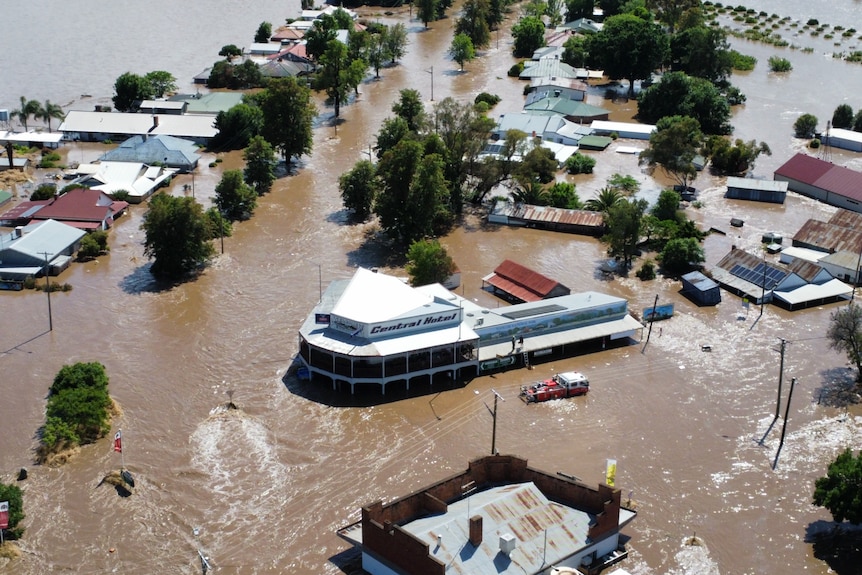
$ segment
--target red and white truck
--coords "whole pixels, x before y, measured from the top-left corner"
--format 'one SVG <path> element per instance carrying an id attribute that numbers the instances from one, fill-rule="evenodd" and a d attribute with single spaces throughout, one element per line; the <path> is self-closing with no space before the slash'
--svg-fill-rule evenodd
<path id="1" fill-rule="evenodd" d="M 519 396 L 527 403 L 541 402 L 555 399 L 566 398 L 586 394 L 589 390 L 589 381 L 581 372 L 566 372 L 555 374 L 552 378 L 536 382 L 532 384 L 522 386 Z"/>

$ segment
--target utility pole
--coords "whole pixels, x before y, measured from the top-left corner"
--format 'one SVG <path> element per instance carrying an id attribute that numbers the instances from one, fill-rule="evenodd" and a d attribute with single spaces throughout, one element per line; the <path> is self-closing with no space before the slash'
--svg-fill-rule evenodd
<path id="1" fill-rule="evenodd" d="M 780 350 L 780 368 L 778 384 L 778 389 L 777 402 L 775 414 L 774 418 L 773 423 L 779 418 L 780 412 L 780 406 L 782 386 L 783 381 L 784 361 L 785 355 L 786 341 L 784 338 L 780 338 L 781 343 Z"/>
<path id="2" fill-rule="evenodd" d="M 497 455 L 496 446 L 496 435 L 497 417 L 497 413 L 498 399 L 501 401 L 505 401 L 503 397 L 497 392 L 493 389 L 490 390 L 494 395 L 494 404 L 493 411 L 489 410 L 491 412 L 493 420 L 492 429 L 492 436 L 491 455 Z"/>
<path id="3" fill-rule="evenodd" d="M 425 71 L 431 74 L 431 100 L 433 103 L 434 99 L 434 93 L 433 72 L 433 65 L 432 67 L 431 65 L 430 70 Z"/>
<path id="4" fill-rule="evenodd" d="M 792 395 L 793 390 L 795 386 L 797 379 L 792 377 L 785 413 L 779 445 L 773 465 L 773 469 L 775 469 L 777 465 L 778 458 L 784 442 L 786 431 L 787 423 L 789 415 L 789 411 Z"/>
<path id="5" fill-rule="evenodd" d="M 760 316 L 762 316 L 763 312 L 765 297 L 766 272 L 767 269 L 765 261 L 765 256 L 764 254 L 762 263 L 763 267 L 762 289 L 762 293 L 760 307 Z"/>
<path id="6" fill-rule="evenodd" d="M 655 298 L 650 318 L 648 332 L 646 341 L 642 349 L 643 354 L 649 342 L 650 337 L 653 324 L 654 318 L 657 312 L 658 293 Z"/>
<path id="7" fill-rule="evenodd" d="M 49 252 L 38 252 L 43 255 L 45 260 L 45 267 L 44 271 L 46 282 L 46 289 L 48 305 L 49 323 L 49 331 L 53 331 L 52 313 L 51 304 L 51 296 L 50 298 L 51 291 L 49 277 L 50 273 L 47 256 Z"/>

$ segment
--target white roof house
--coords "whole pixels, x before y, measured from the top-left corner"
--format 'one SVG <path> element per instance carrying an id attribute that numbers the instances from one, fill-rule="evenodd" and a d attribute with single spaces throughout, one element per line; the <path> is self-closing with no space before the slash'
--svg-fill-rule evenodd
<path id="1" fill-rule="evenodd" d="M 591 127 L 596 135 L 608 135 L 615 132 L 620 138 L 645 139 L 649 139 L 651 133 L 655 131 L 656 125 L 634 123 L 630 122 L 620 122 L 598 120 L 591 122 Z"/>
<path id="2" fill-rule="evenodd" d="M 62 269 L 69 264 L 71 255 L 77 250 L 80 240 L 87 232 L 51 219 L 18 228 L 8 234 L 0 235 L 0 278 L 5 279 L 22 280 L 29 276 L 38 276 L 44 272 L 46 262 L 52 270 Z"/>
<path id="3" fill-rule="evenodd" d="M 98 190 L 110 195 L 122 190 L 129 192 L 129 203 L 139 203 L 151 195 L 166 180 L 176 174 L 179 170 L 172 168 L 167 168 L 147 165 L 142 163 L 106 161 L 95 165 L 95 170 L 85 168 L 88 174 L 76 179 L 71 183 L 79 183 L 93 189 Z"/>
<path id="4" fill-rule="evenodd" d="M 201 115 L 151 114 L 107 112 L 70 111 L 58 129 L 69 139 L 91 141 L 100 141 L 119 137 L 139 135 L 167 135 L 186 138 L 199 142 L 206 142 L 219 132 L 214 126 L 214 117 Z"/>

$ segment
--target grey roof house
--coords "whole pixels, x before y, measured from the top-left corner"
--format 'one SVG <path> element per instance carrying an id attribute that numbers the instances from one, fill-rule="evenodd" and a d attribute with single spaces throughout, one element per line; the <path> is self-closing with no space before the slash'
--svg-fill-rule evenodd
<path id="1" fill-rule="evenodd" d="M 195 143 L 184 139 L 166 135 L 146 136 L 138 135 L 128 139 L 122 143 L 116 148 L 102 155 L 99 161 L 133 162 L 153 165 L 160 163 L 168 167 L 177 168 L 184 173 L 195 169 L 201 157 L 197 152 L 198 148 Z"/>
<path id="2" fill-rule="evenodd" d="M 11 233 L 0 235 L 0 279 L 7 281 L 22 281 L 28 277 L 35 277 L 44 274 L 47 262 L 49 275 L 56 275 L 70 265 L 72 255 L 78 250 L 81 238 L 87 233 L 82 230 L 53 220 L 46 220 L 28 226 L 15 228 Z"/>

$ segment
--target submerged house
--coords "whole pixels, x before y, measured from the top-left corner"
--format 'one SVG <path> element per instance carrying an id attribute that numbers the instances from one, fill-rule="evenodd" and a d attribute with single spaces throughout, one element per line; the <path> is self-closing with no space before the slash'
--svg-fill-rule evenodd
<path id="1" fill-rule="evenodd" d="M 37 277 L 45 274 L 56 275 L 69 266 L 73 255 L 79 249 L 81 239 L 87 234 L 83 230 L 52 220 L 44 220 L 25 226 L 16 227 L 11 233 L 0 235 L 0 281 L 4 282 L 3 289 L 14 286 L 28 277 Z M 8 287 L 5 282 L 11 282 Z"/>
<path id="2" fill-rule="evenodd" d="M 508 298 L 521 302 L 532 302 L 571 294 L 570 289 L 562 284 L 540 273 L 519 264 L 511 260 L 506 259 L 490 274 L 482 278 L 483 285 L 488 284 L 495 293 L 502 293 Z"/>
<path id="3" fill-rule="evenodd" d="M 830 205 L 857 212 L 862 212 L 862 173 L 801 153 L 798 153 L 774 172 L 774 180 L 787 182 L 789 190 L 814 198 Z"/>
<path id="4" fill-rule="evenodd" d="M 603 484 L 588 485 L 570 475 L 549 473 L 529 467 L 526 460 L 515 456 L 497 454 L 470 461 L 467 469 L 389 502 L 375 501 L 362 507 L 361 520 L 337 530 L 340 537 L 361 550 L 363 570 L 374 575 L 444 575 L 448 573 L 511 575 L 549 574 L 552 567 L 579 573 L 578 568 L 593 574 L 627 557 L 620 531 L 636 517 L 636 512 L 622 505 L 621 489 Z M 463 486 L 473 486 L 466 495 Z"/>

